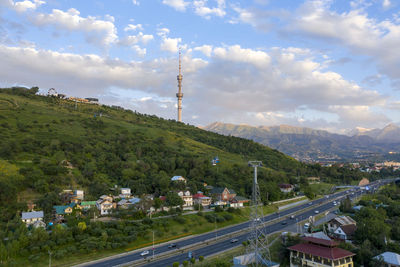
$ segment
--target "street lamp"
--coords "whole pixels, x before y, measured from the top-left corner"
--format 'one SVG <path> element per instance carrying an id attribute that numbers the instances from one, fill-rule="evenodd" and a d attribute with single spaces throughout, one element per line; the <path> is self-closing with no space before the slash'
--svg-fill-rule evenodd
<path id="1" fill-rule="evenodd" d="M 51 267 L 51 257 L 52 253 L 49 249 L 48 251 L 49 257 L 49 267 Z"/>

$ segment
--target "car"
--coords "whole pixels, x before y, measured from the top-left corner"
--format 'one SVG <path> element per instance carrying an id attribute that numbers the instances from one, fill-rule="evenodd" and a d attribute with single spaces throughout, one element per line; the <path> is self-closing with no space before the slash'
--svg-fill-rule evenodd
<path id="1" fill-rule="evenodd" d="M 147 250 L 143 251 L 140 255 L 142 256 L 146 256 L 149 255 L 149 251 Z"/>
<path id="2" fill-rule="evenodd" d="M 312 205 L 312 202 L 307 203 L 310 205 Z"/>
<path id="3" fill-rule="evenodd" d="M 230 242 L 231 243 L 235 243 L 239 241 L 238 239 L 234 238 L 235 239 L 231 239 Z"/>
<path id="4" fill-rule="evenodd" d="M 304 226 L 305 229 L 307 229 L 311 226 L 310 225 L 309 223 L 305 223 Z"/>
<path id="5" fill-rule="evenodd" d="M 320 212 L 317 210 L 315 210 L 314 213 L 317 214 Z"/>
<path id="6" fill-rule="evenodd" d="M 170 248 L 176 248 L 177 246 L 177 244 L 173 243 L 172 243 L 167 247 Z"/>
<path id="7" fill-rule="evenodd" d="M 292 215 L 291 214 L 290 219 L 294 219 L 295 217 L 296 216 Z"/>
<path id="8" fill-rule="evenodd" d="M 336 206 L 338 204 L 335 202 L 333 202 L 333 205 Z"/>
<path id="9" fill-rule="evenodd" d="M 286 221 L 282 221 L 281 224 L 282 225 L 286 225 L 288 223 Z"/>

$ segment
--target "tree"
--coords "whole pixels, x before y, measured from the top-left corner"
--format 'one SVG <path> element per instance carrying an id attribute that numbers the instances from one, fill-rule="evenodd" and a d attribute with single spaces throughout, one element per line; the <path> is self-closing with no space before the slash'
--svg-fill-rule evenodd
<path id="1" fill-rule="evenodd" d="M 159 198 L 155 198 L 154 200 L 153 207 L 157 210 L 161 208 L 163 203 L 161 199 Z"/>
<path id="2" fill-rule="evenodd" d="M 166 201 L 167 205 L 171 207 L 175 206 L 179 206 L 183 205 L 183 201 L 182 199 L 177 193 L 173 192 L 168 192 L 166 196 Z"/>

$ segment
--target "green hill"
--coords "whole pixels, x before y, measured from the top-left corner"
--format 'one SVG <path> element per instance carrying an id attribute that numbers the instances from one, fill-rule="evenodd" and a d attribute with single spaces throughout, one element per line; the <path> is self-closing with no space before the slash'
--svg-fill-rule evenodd
<path id="1" fill-rule="evenodd" d="M 68 100 L 35 95 L 37 89 L 16 88 L 0 89 L 0 216 L 4 222 L 15 216 L 16 211 L 26 209 L 26 202 L 35 202 L 46 211 L 50 212 L 52 205 L 59 204 L 55 194 L 64 189 L 85 189 L 86 199 L 97 199 L 100 195 L 105 194 L 115 185 L 132 188 L 132 194 L 152 193 L 162 195 L 176 188 L 169 182 L 172 175 L 181 175 L 187 178 L 191 191 L 203 190 L 203 183 L 215 186 L 226 186 L 235 190 L 241 195 L 248 197 L 251 193 L 252 169 L 247 166 L 247 160 L 262 160 L 265 167 L 260 170 L 259 178 L 264 200 L 268 191 L 270 201 L 280 199 L 282 195 L 277 188 L 277 183 L 295 183 L 297 176 L 315 176 L 339 178 L 344 175 L 335 171 L 336 177 L 332 176 L 328 170 L 319 166 L 303 164 L 275 150 L 246 139 L 226 136 L 206 131 L 193 126 L 152 116 L 137 113 L 117 107 L 78 103 Z M 219 156 L 220 163 L 214 167 L 211 163 L 211 158 Z M 358 179 L 359 174 L 351 174 Z"/>

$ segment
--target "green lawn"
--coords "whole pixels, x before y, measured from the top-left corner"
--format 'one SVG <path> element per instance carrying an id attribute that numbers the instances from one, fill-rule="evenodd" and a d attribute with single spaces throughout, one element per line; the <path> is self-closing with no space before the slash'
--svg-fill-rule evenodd
<path id="1" fill-rule="evenodd" d="M 323 195 L 330 194 L 332 189 L 335 185 L 333 184 L 326 183 L 320 182 L 322 183 L 315 184 L 311 184 L 309 185 L 313 191 L 317 193 L 317 195 Z"/>

